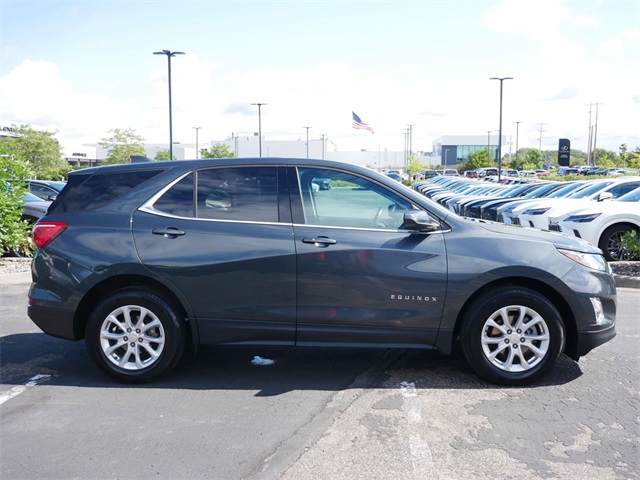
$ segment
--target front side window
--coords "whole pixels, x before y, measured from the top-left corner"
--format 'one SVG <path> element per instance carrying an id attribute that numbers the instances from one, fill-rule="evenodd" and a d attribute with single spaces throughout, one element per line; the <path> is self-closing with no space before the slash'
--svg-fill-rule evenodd
<path id="1" fill-rule="evenodd" d="M 233 167 L 231 168 L 217 168 L 198 171 L 197 178 L 196 215 L 199 218 L 210 219 L 267 222 L 278 222 L 277 179 L 277 167 Z"/>
<path id="2" fill-rule="evenodd" d="M 298 179 L 302 197 L 302 204 L 305 222 L 309 225 L 384 229 L 397 230 L 403 224 L 403 216 L 406 211 L 413 209 L 413 205 L 408 201 L 385 187 L 369 180 L 346 172 L 325 169 L 305 168 L 298 168 Z"/>

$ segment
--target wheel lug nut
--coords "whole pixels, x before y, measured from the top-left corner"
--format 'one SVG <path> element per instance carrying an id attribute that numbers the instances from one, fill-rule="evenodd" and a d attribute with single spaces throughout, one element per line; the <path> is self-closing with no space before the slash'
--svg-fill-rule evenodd
<path id="1" fill-rule="evenodd" d="M 507 334 L 511 335 L 509 334 L 512 334 L 512 330 L 508 330 L 507 333 Z"/>
<path id="2" fill-rule="evenodd" d="M 513 344 L 513 348 L 516 349 L 518 348 L 518 344 Z"/>
<path id="3" fill-rule="evenodd" d="M 510 343 L 510 340 L 509 339 L 505 339 L 505 343 L 508 344 Z"/>
<path id="4" fill-rule="evenodd" d="M 141 338 L 139 338 L 139 342 L 142 343 L 143 341 L 143 339 Z"/>
<path id="5" fill-rule="evenodd" d="M 141 333 L 141 330 L 140 329 L 136 329 L 136 333 L 139 333 L 137 334 Z"/>
<path id="6" fill-rule="evenodd" d="M 127 328 L 127 333 L 131 333 L 132 329 L 131 331 L 131 328 Z"/>
<path id="7" fill-rule="evenodd" d="M 521 338 L 520 340 L 523 344 L 525 342 L 525 338 Z"/>
<path id="8" fill-rule="evenodd" d="M 135 343 L 131 343 L 130 345 L 131 347 L 135 347 Z"/>
<path id="9" fill-rule="evenodd" d="M 128 337 L 125 336 L 123 339 L 125 342 L 128 341 Z"/>
<path id="10" fill-rule="evenodd" d="M 518 329 L 517 332 L 519 334 L 521 334 L 522 333 L 520 329 Z"/>

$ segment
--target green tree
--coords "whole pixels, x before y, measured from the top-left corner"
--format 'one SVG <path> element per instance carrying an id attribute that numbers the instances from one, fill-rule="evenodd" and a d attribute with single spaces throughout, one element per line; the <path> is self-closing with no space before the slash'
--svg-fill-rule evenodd
<path id="1" fill-rule="evenodd" d="M 627 153 L 626 160 L 628 167 L 633 169 L 640 170 L 640 153 L 636 152 Z"/>
<path id="2" fill-rule="evenodd" d="M 467 164 L 469 170 L 474 170 L 479 168 L 488 167 L 493 167 L 495 164 L 494 160 L 491 158 L 489 152 L 485 149 L 480 149 L 473 152 L 468 155 L 468 160 Z"/>
<path id="3" fill-rule="evenodd" d="M 229 147 L 224 144 L 216 144 L 210 149 L 206 149 L 204 148 L 200 150 L 200 158 L 231 158 L 235 157 L 234 153 L 230 151 Z"/>
<path id="4" fill-rule="evenodd" d="M 157 152 L 154 158 L 157 161 L 166 161 L 170 160 L 170 150 L 168 149 L 164 149 L 166 150 L 161 150 Z M 173 159 L 173 160 L 177 160 L 174 154 Z"/>
<path id="5" fill-rule="evenodd" d="M 624 143 L 620 145 L 619 149 L 619 153 L 620 161 L 619 166 L 623 168 L 627 166 L 628 166 L 628 156 L 629 154 L 627 153 L 628 149 L 627 144 Z"/>
<path id="6" fill-rule="evenodd" d="M 601 149 L 596 149 L 595 153 L 596 163 L 599 167 L 604 168 L 612 168 L 616 166 L 619 159 L 618 155 L 614 152 Z"/>
<path id="7" fill-rule="evenodd" d="M 531 148 L 523 148 L 518 151 L 519 160 L 523 165 L 524 168 L 527 163 L 529 166 L 533 165 L 535 169 L 541 169 L 544 161 L 544 156 L 539 150 Z M 532 168 L 525 168 L 530 169 Z"/>
<path id="8" fill-rule="evenodd" d="M 55 138 L 55 132 L 36 130 L 27 125 L 17 126 L 13 125 L 18 135 L 17 137 L 9 137 L 4 141 L 8 149 L 15 158 L 19 158 L 26 162 L 26 166 L 29 172 L 29 176 L 38 179 L 57 180 L 64 179 L 65 175 L 72 169 L 62 157 L 60 144 Z"/>
<path id="9" fill-rule="evenodd" d="M 410 177 L 419 172 L 427 168 L 420 162 L 419 158 L 413 155 L 409 155 L 407 159 L 408 160 L 407 164 L 405 168 Z"/>
<path id="10" fill-rule="evenodd" d="M 125 129 L 116 128 L 109 131 L 110 137 L 101 139 L 99 145 L 107 150 L 107 156 L 103 163 L 106 164 L 114 164 L 129 163 L 131 156 L 146 156 L 143 137 L 135 133 L 135 130 L 131 128 Z"/>
<path id="11" fill-rule="evenodd" d="M 29 237 L 30 225 L 22 220 L 24 197 L 27 190 L 24 181 L 28 176 L 28 168 L 27 163 L 11 149 L 11 145 L 6 142 L 0 142 L 0 210 L 2 214 L 0 218 L 0 252 L 4 255 L 8 253 L 26 253 L 31 250 Z"/>

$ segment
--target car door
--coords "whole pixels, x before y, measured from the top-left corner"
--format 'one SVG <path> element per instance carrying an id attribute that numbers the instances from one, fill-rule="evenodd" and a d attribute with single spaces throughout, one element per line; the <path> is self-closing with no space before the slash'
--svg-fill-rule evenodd
<path id="1" fill-rule="evenodd" d="M 188 300 L 194 313 L 201 343 L 260 343 L 292 345 L 295 340 L 295 251 L 285 173 L 283 168 L 279 179 L 278 167 L 249 166 L 202 169 L 187 175 L 162 190 L 133 215 L 133 233 L 139 257 L 144 265 L 176 286 Z"/>
<path id="2" fill-rule="evenodd" d="M 447 263 L 443 233 L 413 233 L 401 228 L 404 213 L 416 209 L 412 203 L 392 189 L 362 175 L 331 168 L 290 167 L 288 174 L 292 200 L 298 278 L 297 305 L 297 344 L 344 344 L 432 345 L 435 341 L 445 301 L 447 282 Z M 312 188 L 313 178 L 330 179 L 331 188 L 324 191 Z"/>

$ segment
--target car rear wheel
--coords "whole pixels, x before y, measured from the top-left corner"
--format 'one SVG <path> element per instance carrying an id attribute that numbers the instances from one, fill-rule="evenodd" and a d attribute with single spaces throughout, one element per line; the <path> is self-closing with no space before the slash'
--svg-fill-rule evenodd
<path id="1" fill-rule="evenodd" d="M 565 331 L 559 312 L 547 298 L 532 290 L 514 287 L 508 287 L 486 293 L 473 303 L 461 327 L 461 344 L 466 359 L 480 376 L 493 383 L 516 386 L 532 383 L 551 369 L 564 348 L 565 340 Z"/>
<path id="2" fill-rule="evenodd" d="M 632 254 L 625 249 L 621 238 L 627 233 L 632 231 L 632 227 L 628 225 L 613 225 L 604 231 L 599 241 L 598 246 L 603 252 L 607 261 L 611 261 L 632 260 Z"/>
<path id="3" fill-rule="evenodd" d="M 177 309 L 153 292 L 141 289 L 126 289 L 114 293 L 99 304 L 90 315 L 86 330 L 86 343 L 89 352 L 99 367 L 108 374 L 117 379 L 129 383 L 144 383 L 152 380 L 174 367 L 182 356 L 185 338 L 184 328 L 177 313 Z"/>

